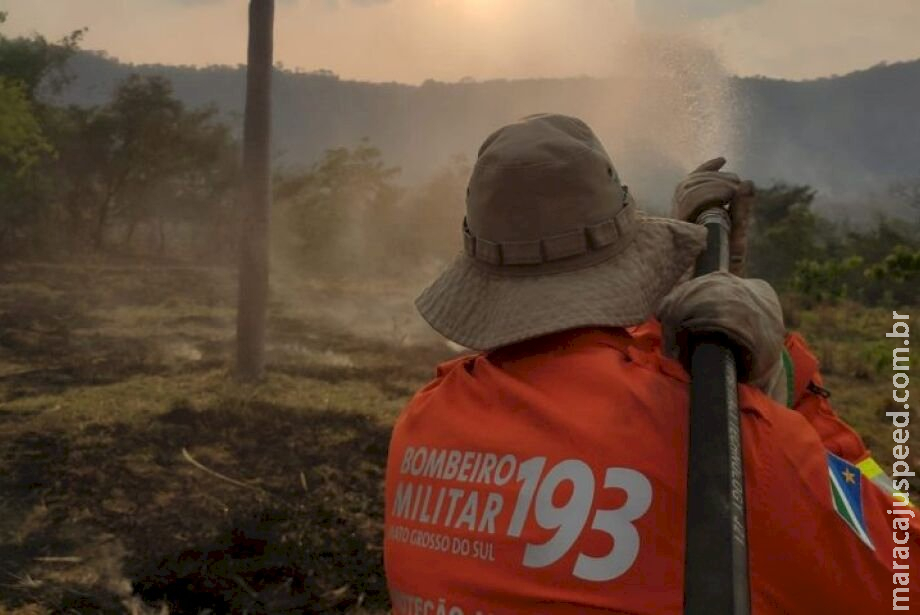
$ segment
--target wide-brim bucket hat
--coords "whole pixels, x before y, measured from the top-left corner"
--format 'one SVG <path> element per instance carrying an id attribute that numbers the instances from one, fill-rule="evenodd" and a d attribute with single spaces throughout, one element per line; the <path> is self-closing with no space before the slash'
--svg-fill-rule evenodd
<path id="1" fill-rule="evenodd" d="M 481 146 L 467 190 L 467 211 L 463 226 L 464 250 L 415 302 L 420 314 L 437 331 L 455 343 L 472 349 L 487 350 L 563 330 L 589 326 L 625 327 L 643 323 L 682 276 L 689 272 L 707 241 L 704 227 L 675 220 L 647 216 L 637 211 L 636 203 L 620 179 L 605 149 L 589 127 L 577 117 L 541 113 L 496 130 Z"/>

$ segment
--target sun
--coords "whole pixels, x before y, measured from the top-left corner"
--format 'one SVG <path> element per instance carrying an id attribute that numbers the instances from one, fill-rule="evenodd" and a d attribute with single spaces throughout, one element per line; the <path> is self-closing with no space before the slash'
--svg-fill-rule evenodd
<path id="1" fill-rule="evenodd" d="M 504 0 L 458 0 L 458 3 L 465 14 L 472 18 L 483 20 L 497 17 L 501 10 Z"/>

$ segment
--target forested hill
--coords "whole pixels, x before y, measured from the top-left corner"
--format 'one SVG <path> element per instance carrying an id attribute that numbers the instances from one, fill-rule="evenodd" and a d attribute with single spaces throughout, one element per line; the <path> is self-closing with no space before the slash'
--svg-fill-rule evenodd
<path id="1" fill-rule="evenodd" d="M 809 183 L 820 188 L 834 187 L 841 190 L 864 187 L 877 190 L 889 181 L 920 178 L 920 59 L 916 61 L 877 66 L 843 76 L 803 82 L 795 82 L 766 79 L 738 79 L 739 87 L 750 108 L 749 138 L 745 139 L 745 168 L 763 178 L 778 177 Z"/>
<path id="2" fill-rule="evenodd" d="M 278 71 L 275 82 L 275 148 L 279 163 L 295 167 L 314 161 L 326 148 L 356 144 L 363 136 L 382 149 L 387 160 L 402 166 L 407 177 L 419 177 L 461 152 L 471 158 L 485 134 L 502 123 L 530 113 L 549 110 L 579 114 L 597 127 L 618 158 L 641 169 L 639 184 L 677 170 L 673 161 L 649 171 L 646 164 L 630 163 L 630 158 L 662 158 L 660 143 L 650 150 L 632 140 L 621 144 L 604 132 L 604 115 L 618 104 L 618 92 L 629 84 L 586 78 L 445 83 L 427 82 L 421 86 L 344 81 L 329 73 L 298 73 Z M 781 180 L 811 184 L 824 194 L 845 199 L 865 192 L 883 193 L 892 182 L 920 177 L 920 64 L 920 60 L 870 68 L 843 76 L 800 82 L 760 78 L 731 78 L 719 86 L 732 90 L 732 106 L 738 114 L 734 166 L 760 181 Z M 230 122 L 240 125 L 245 75 L 242 68 L 216 67 L 130 66 L 96 54 L 81 52 L 71 61 L 75 80 L 63 96 L 63 101 L 89 105 L 106 101 L 116 81 L 133 72 L 161 74 L 171 79 L 178 97 L 189 105 L 215 104 Z M 720 152 L 700 151 L 701 159 Z M 718 113 L 705 121 L 719 122 Z"/>

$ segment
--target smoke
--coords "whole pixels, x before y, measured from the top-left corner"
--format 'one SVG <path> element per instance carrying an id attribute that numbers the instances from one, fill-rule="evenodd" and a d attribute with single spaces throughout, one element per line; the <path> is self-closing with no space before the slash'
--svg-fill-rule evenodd
<path id="1" fill-rule="evenodd" d="M 598 77 L 571 79 L 473 83 L 444 86 L 456 90 L 456 98 L 466 101 L 427 123 L 410 127 L 412 148 L 405 148 L 407 158 L 396 160 L 410 175 L 417 167 L 430 174 L 434 161 L 442 165 L 447 156 L 459 153 L 474 156 L 481 141 L 495 128 L 533 113 L 548 112 L 566 113 L 584 119 L 602 139 L 621 176 L 645 208 L 656 213 L 666 213 L 673 188 L 681 177 L 707 159 L 725 155 L 731 165 L 740 163 L 746 108 L 733 80 L 715 49 L 705 43 L 698 32 L 671 28 L 650 28 L 634 22 L 629 29 L 621 32 L 616 46 L 597 51 L 604 57 L 603 66 L 597 65 Z M 395 148 L 403 149 L 400 141 Z"/>
<path id="2" fill-rule="evenodd" d="M 423 100 L 459 98 L 464 104 L 419 114 L 417 107 L 411 118 L 382 118 L 386 125 L 374 127 L 384 144 L 371 132 L 370 141 L 382 147 L 385 162 L 401 166 L 403 197 L 387 222 L 367 214 L 367 203 L 345 203 L 354 210 L 344 231 L 319 231 L 326 237 L 341 232 L 333 261 L 327 261 L 318 286 L 295 282 L 280 284 L 289 305 L 309 306 L 310 316 L 335 321 L 351 330 L 402 342 L 428 339 L 424 322 L 415 315 L 411 300 L 459 250 L 465 177 L 439 182 L 451 155 L 464 154 L 473 159 L 482 140 L 496 127 L 536 112 L 560 112 L 582 117 L 605 143 L 621 177 L 646 211 L 665 216 L 674 187 L 681 177 L 704 161 L 720 155 L 734 161 L 743 136 L 738 129 L 743 113 L 731 78 L 715 50 L 703 43 L 697 34 L 671 29 L 649 29 L 635 23 L 621 31 L 617 45 L 608 48 L 601 78 L 423 85 L 413 94 Z M 276 271 L 316 271 L 318 256 L 308 257 L 309 267 L 298 267 L 298 255 L 276 254 Z M 379 267 L 380 263 L 399 262 L 396 275 Z M 410 255 L 396 253 L 407 246 L 416 248 Z M 279 232 L 290 233 L 291 229 L 283 224 Z"/>
<path id="3" fill-rule="evenodd" d="M 676 31 L 645 31 L 635 33 L 612 64 L 605 95 L 582 112 L 601 136 L 620 168 L 621 175 L 639 189 L 634 190 L 648 210 L 664 214 L 673 187 L 682 176 L 709 158 L 724 156 L 731 162 L 741 150 L 739 125 L 743 110 L 732 80 L 716 53 L 693 36 Z"/>

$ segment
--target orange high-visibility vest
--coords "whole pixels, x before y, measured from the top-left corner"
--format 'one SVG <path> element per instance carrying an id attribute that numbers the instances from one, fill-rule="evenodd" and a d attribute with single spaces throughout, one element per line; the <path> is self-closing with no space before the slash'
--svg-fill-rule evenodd
<path id="1" fill-rule="evenodd" d="M 836 414 L 829 400 L 830 392 L 825 389 L 819 370 L 819 362 L 801 335 L 795 332 L 789 332 L 784 341 L 785 350 L 783 357 L 787 378 L 786 405 L 806 418 L 821 440 L 827 450 L 857 465 L 863 475 L 888 494 L 897 491 L 892 480 L 872 457 L 870 452 L 859 435 Z M 655 348 L 661 344 L 661 326 L 657 321 L 651 320 L 629 330 L 635 342 L 646 348 Z M 920 533 L 920 516 L 910 519 L 915 531 Z"/>
<path id="2" fill-rule="evenodd" d="M 828 450 L 855 463 L 861 462 L 869 457 L 869 452 L 859 435 L 838 417 L 831 407 L 828 400 L 829 394 L 823 387 L 823 382 L 818 369 L 819 365 L 818 360 L 810 350 L 802 337 L 797 333 L 793 332 L 786 335 L 784 360 L 787 371 L 787 406 L 804 415 L 815 430 Z M 648 349 L 658 348 L 661 342 L 661 326 L 657 321 L 651 320 L 629 330 L 635 342 Z"/>
<path id="3" fill-rule="evenodd" d="M 688 376 L 678 362 L 663 357 L 649 337 L 613 330 L 572 330 L 487 353 L 456 359 L 439 367 L 436 379 L 415 395 L 394 426 L 386 475 L 384 556 L 394 614 L 497 614 L 678 613 L 682 611 L 686 500 L 687 455 Z M 739 387 L 745 462 L 753 613 L 878 613 L 887 611 L 899 580 L 916 594 L 919 571 L 898 577 L 920 552 L 920 539 L 892 508 L 890 496 L 876 487 L 853 462 L 828 451 L 804 414 L 780 405 L 752 387 Z"/>

